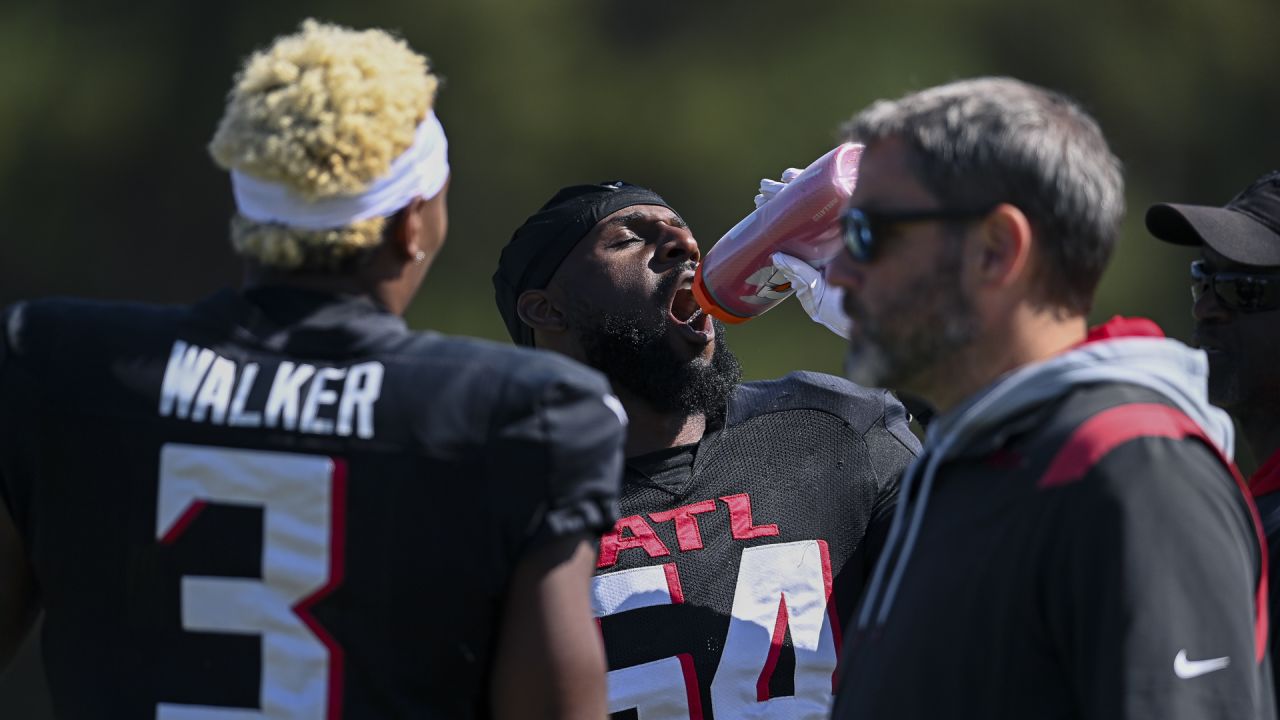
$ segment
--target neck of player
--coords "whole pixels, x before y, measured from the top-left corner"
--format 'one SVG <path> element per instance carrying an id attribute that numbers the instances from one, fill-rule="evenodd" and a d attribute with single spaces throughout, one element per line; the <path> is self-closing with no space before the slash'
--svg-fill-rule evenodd
<path id="1" fill-rule="evenodd" d="M 246 265 L 243 277 L 243 287 L 247 289 L 266 286 L 287 287 L 336 295 L 366 296 L 396 316 L 402 316 L 416 293 L 430 264 L 429 260 L 419 263 L 403 260 L 384 248 L 378 248 L 369 262 L 355 271 L 347 273 L 301 273 L 278 270 L 251 264 Z"/>
<path id="2" fill-rule="evenodd" d="M 670 448 L 697 443 L 702 439 L 706 429 L 706 417 L 702 414 L 688 414 L 683 412 L 665 413 L 657 411 L 648 403 L 615 383 L 615 390 L 628 415 L 627 439 L 624 448 L 625 457 L 630 458 Z"/>

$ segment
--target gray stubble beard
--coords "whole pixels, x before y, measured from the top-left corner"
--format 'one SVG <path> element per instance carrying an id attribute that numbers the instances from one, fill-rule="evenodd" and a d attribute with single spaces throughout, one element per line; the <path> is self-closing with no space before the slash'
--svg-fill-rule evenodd
<path id="1" fill-rule="evenodd" d="M 978 332 L 978 322 L 972 304 L 964 294 L 958 280 L 962 265 L 957 246 L 955 252 L 945 252 L 939 260 L 935 272 L 921 277 L 899 294 L 897 302 L 876 320 L 855 318 L 855 323 L 863 327 L 845 351 L 844 376 L 859 385 L 917 392 L 922 389 L 901 387 L 905 383 L 924 375 L 949 359 L 958 357 L 960 351 L 972 343 Z M 910 322 L 916 326 L 900 336 L 901 346 L 892 351 L 881 331 L 886 322 Z M 916 297 L 930 304 L 923 314 L 911 315 L 912 308 L 922 303 Z"/>

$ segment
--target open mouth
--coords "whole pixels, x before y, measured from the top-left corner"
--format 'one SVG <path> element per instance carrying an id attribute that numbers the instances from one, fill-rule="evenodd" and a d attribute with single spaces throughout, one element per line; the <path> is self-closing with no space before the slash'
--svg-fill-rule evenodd
<path id="1" fill-rule="evenodd" d="M 686 336 L 690 341 L 705 343 L 710 342 L 714 336 L 714 330 L 710 316 L 706 314 L 698 304 L 690 288 L 680 288 L 674 292 L 669 312 L 672 321 Z"/>

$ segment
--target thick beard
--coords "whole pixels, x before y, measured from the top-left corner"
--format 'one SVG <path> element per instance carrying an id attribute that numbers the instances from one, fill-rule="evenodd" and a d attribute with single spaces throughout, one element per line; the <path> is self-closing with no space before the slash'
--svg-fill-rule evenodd
<path id="1" fill-rule="evenodd" d="M 1209 356 L 1208 395 L 1211 403 L 1234 414 L 1238 411 L 1242 396 L 1239 370 L 1233 357 L 1215 354 Z"/>
<path id="2" fill-rule="evenodd" d="M 612 382 L 632 393 L 661 413 L 682 413 L 687 416 L 702 415 L 715 423 L 723 418 L 729 397 L 741 380 L 740 364 L 723 340 L 723 326 L 715 320 L 715 347 L 710 360 L 681 358 L 671 347 L 668 340 L 666 310 L 649 309 L 630 314 L 600 312 L 578 307 L 573 312 L 577 338 L 583 350 L 587 364 L 606 374 Z"/>
<path id="3" fill-rule="evenodd" d="M 845 374 L 851 381 L 866 386 L 912 391 L 927 391 L 911 382 L 937 373 L 939 365 L 954 359 L 960 351 L 972 343 L 978 332 L 978 320 L 972 304 L 960 285 L 961 258 L 958 243 L 953 251 L 944 251 L 934 271 L 923 275 L 900 292 L 873 318 L 862 312 L 855 313 L 860 332 L 846 351 Z"/>

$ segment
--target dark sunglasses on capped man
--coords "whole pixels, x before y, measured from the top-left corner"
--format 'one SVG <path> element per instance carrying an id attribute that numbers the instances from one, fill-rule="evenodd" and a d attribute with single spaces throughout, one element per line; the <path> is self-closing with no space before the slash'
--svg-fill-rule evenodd
<path id="1" fill-rule="evenodd" d="M 1232 271 L 1210 271 L 1204 259 L 1191 262 L 1190 270 L 1192 283 L 1191 288 L 1193 301 L 1198 302 L 1207 292 L 1212 292 L 1219 303 L 1228 309 L 1243 313 L 1251 313 L 1271 311 L 1280 308 L 1280 274 L 1261 274 Z"/>

